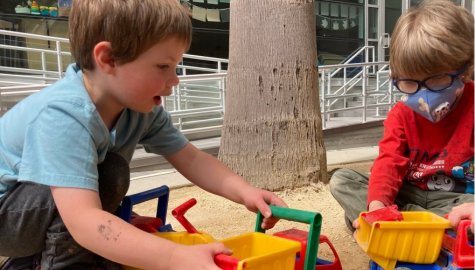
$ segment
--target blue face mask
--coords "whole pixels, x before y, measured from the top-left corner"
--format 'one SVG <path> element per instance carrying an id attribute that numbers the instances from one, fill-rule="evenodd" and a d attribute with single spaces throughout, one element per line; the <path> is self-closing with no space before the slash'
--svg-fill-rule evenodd
<path id="1" fill-rule="evenodd" d="M 452 109 L 454 104 L 457 100 L 457 93 L 459 89 L 463 89 L 464 84 L 460 78 L 457 78 L 450 87 L 446 89 L 438 91 L 431 91 L 426 89 L 422 89 L 417 92 L 413 94 L 407 95 L 407 97 L 404 101 L 407 106 L 417 113 L 434 123 L 436 123 L 443 119 Z"/>

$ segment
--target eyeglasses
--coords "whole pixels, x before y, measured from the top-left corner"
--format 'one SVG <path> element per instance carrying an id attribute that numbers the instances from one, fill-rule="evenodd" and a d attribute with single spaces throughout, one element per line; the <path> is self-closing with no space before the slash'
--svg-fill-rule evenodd
<path id="1" fill-rule="evenodd" d="M 394 79 L 393 84 L 400 92 L 408 94 L 415 94 L 423 87 L 431 91 L 441 91 L 449 88 L 460 75 L 466 71 L 467 65 L 464 65 L 462 68 L 452 73 L 444 73 L 431 76 L 421 81 L 412 79 Z"/>

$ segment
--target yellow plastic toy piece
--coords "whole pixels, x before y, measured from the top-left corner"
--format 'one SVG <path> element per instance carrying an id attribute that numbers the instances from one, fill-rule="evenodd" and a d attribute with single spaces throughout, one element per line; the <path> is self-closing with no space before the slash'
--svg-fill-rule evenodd
<path id="1" fill-rule="evenodd" d="M 233 250 L 232 257 L 239 259 L 237 270 L 294 270 L 296 255 L 300 250 L 301 247 L 299 242 L 278 237 L 273 236 L 258 232 L 252 232 L 218 241 Z"/>
<path id="2" fill-rule="evenodd" d="M 360 226 L 356 234 L 356 239 L 361 248 L 367 253 L 369 257 L 384 269 L 394 269 L 397 261 L 407 262 L 421 264 L 430 264 L 435 262 L 439 255 L 445 230 L 451 227 L 448 220 L 429 212 L 400 212 L 403 216 L 403 221 L 376 221 L 371 225 L 365 221 L 360 214 L 358 221 Z"/>
<path id="3" fill-rule="evenodd" d="M 216 240 L 208 234 L 204 233 L 198 233 L 178 232 L 159 232 L 155 233 L 152 233 L 157 236 L 164 238 L 173 242 L 185 245 L 205 244 L 208 243 L 215 242 Z M 130 266 L 123 265 L 123 270 L 140 270 L 142 269 L 132 267 Z"/>

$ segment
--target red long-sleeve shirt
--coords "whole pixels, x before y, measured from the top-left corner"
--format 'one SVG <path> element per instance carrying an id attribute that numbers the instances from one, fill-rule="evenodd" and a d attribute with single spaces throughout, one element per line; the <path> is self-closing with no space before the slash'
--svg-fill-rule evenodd
<path id="1" fill-rule="evenodd" d="M 390 112 L 384 123 L 384 134 L 379 144 L 379 154 L 373 165 L 369 181 L 368 204 L 374 200 L 378 200 L 387 205 L 393 204 L 403 181 L 409 181 L 423 190 L 443 190 L 462 193 L 473 193 L 473 165 L 474 153 L 473 149 L 474 135 L 474 83 L 471 81 L 465 84 L 463 94 L 455 108 L 443 119 L 437 123 L 433 123 L 413 111 L 402 102 L 398 102 Z"/>

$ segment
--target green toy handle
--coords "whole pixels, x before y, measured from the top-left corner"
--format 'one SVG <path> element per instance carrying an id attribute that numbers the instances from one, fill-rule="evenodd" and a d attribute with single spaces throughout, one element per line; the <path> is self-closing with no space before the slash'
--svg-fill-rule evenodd
<path id="1" fill-rule="evenodd" d="M 306 258 L 303 270 L 314 270 L 316 265 L 318 246 L 322 221 L 322 217 L 320 213 L 306 211 L 302 210 L 287 208 L 280 207 L 272 205 L 270 207 L 273 216 L 278 218 L 296 222 L 305 223 L 310 225 L 308 237 L 307 244 Z M 258 211 L 257 215 L 255 231 L 264 233 L 266 229 L 260 228 L 264 218 L 262 214 Z"/>

